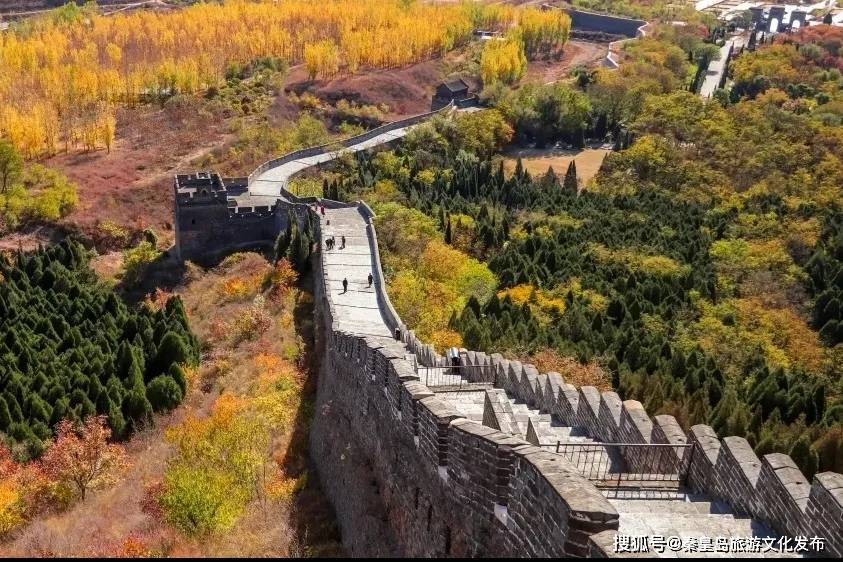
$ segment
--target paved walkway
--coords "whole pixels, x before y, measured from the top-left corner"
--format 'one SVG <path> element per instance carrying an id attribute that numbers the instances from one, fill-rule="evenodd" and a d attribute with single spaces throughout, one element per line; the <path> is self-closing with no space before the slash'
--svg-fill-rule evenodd
<path id="1" fill-rule="evenodd" d="M 727 60 L 730 48 L 738 49 L 743 43 L 743 37 L 734 37 L 727 40 L 724 45 L 720 50 L 720 58 L 715 61 L 711 61 L 707 70 L 706 75 L 700 90 L 700 96 L 704 98 L 710 98 L 719 86 L 723 76 L 727 69 Z"/>
<path id="2" fill-rule="evenodd" d="M 356 206 L 352 208 L 326 209 L 325 216 L 321 217 L 322 241 L 322 250 L 324 257 L 324 269 L 327 274 L 328 284 L 326 291 L 334 306 L 335 316 L 334 321 L 339 323 L 340 329 L 353 334 L 391 337 L 390 331 L 379 308 L 374 285 L 368 286 L 367 277 L 373 270 L 374 264 L 367 236 L 366 222 Z M 323 241 L 331 237 L 335 237 L 336 245 L 333 250 L 327 250 Z M 342 283 L 344 278 L 348 280 L 348 290 L 344 293 Z M 341 249 L 341 238 L 344 234 L 346 241 L 346 247 Z"/>
<path id="3" fill-rule="evenodd" d="M 267 170 L 254 178 L 249 186 L 250 195 L 267 196 L 277 196 L 281 194 L 281 188 L 286 186 L 294 174 L 312 166 L 327 162 L 336 158 L 343 152 L 356 152 L 369 149 L 378 145 L 390 142 L 405 136 L 412 127 L 405 127 L 382 133 L 372 138 L 338 151 L 316 155 L 286 163 L 274 168 Z"/>

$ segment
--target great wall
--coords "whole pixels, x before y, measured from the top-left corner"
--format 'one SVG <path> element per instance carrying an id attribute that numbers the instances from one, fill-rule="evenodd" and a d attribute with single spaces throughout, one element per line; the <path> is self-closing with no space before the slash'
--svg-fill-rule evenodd
<path id="1" fill-rule="evenodd" d="M 810 484 L 787 454 L 768 454 L 759 459 L 743 436 L 719 438 L 708 425 L 693 425 L 687 435 L 671 415 L 650 416 L 639 402 L 591 387 L 576 388 L 565 382 L 564 373 L 539 373 L 534 366 L 479 352 L 461 350 L 456 368 L 452 359 L 441 356 L 402 323 L 387 295 L 371 208 L 362 202 L 350 204 L 318 199 L 327 211 L 317 215 L 320 236 L 346 236 L 346 248 L 315 253 L 315 313 L 320 329 L 316 348 L 321 360 L 316 411 L 311 432 L 311 454 L 323 486 L 333 504 L 346 548 L 353 556 L 636 556 L 615 550 L 618 545 L 631 546 L 622 537 L 675 537 L 696 543 L 698 555 L 724 556 L 720 543 L 748 550 L 747 556 L 778 556 L 765 546 L 779 546 L 779 537 L 822 537 L 822 552 L 814 542 L 798 543 L 813 554 L 843 555 L 843 475 L 827 472 L 816 475 Z M 264 164 L 248 178 L 226 180 L 213 173 L 176 176 L 176 253 L 181 259 L 210 260 L 240 248 L 271 245 L 289 216 L 304 221 L 317 199 L 296 197 L 285 188 L 293 174 L 337 157 L 337 146 L 301 150 Z M 344 150 L 362 150 L 399 140 L 412 125 L 432 115 L 426 114 L 379 128 L 341 143 Z M 343 277 L 350 281 L 349 291 L 340 290 Z M 684 555 L 667 547 L 663 556 Z M 365 280 L 370 271 L 375 279 L 371 288 Z"/>

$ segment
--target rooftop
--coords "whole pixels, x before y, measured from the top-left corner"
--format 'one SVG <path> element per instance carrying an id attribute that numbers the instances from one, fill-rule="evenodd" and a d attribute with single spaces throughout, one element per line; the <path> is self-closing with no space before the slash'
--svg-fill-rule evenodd
<path id="1" fill-rule="evenodd" d="M 469 89 L 468 84 L 461 78 L 452 79 L 442 82 L 450 91 L 455 92 Z"/>

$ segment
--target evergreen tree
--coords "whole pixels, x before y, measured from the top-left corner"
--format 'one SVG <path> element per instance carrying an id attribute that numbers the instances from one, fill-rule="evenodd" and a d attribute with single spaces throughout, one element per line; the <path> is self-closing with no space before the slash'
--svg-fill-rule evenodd
<path id="1" fill-rule="evenodd" d="M 171 298 L 163 309 L 153 314 L 145 308 L 131 309 L 114 293 L 100 285 L 88 265 L 87 253 L 79 243 L 69 238 L 57 245 L 29 253 L 19 252 L 12 263 L 0 260 L 0 306 L 4 312 L 0 317 L 0 426 L 13 440 L 24 444 L 31 453 L 37 454 L 51 434 L 51 428 L 63 419 L 80 420 L 95 413 L 109 416 L 115 438 L 128 438 L 129 428 L 122 410 L 131 415 L 131 423 L 149 418 L 153 410 L 145 395 L 144 373 L 148 365 L 150 379 L 167 372 L 179 392 L 169 394 L 181 398 L 185 392 L 178 381 L 186 383 L 182 371 L 170 369 L 174 361 L 193 365 L 198 358 L 198 340 L 190 332 L 181 299 Z M 161 407 L 171 407 L 170 402 L 160 401 Z"/>
<path id="2" fill-rule="evenodd" d="M 812 480 L 817 471 L 819 462 L 816 451 L 812 448 L 810 442 L 807 437 L 803 435 L 796 441 L 788 453 L 809 481 Z"/>
<path id="3" fill-rule="evenodd" d="M 154 411 L 171 410 L 181 402 L 183 395 L 183 391 L 177 383 L 172 377 L 165 375 L 161 375 L 154 378 L 147 386 L 146 395 Z"/>

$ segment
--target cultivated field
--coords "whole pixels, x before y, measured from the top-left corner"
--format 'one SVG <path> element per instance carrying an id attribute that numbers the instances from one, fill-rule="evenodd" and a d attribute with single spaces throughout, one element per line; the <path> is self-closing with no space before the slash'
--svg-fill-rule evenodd
<path id="1" fill-rule="evenodd" d="M 505 168 L 510 173 L 514 170 L 517 158 L 521 158 L 523 167 L 534 177 L 545 174 L 550 166 L 561 179 L 573 159 L 576 163 L 577 176 L 582 186 L 596 175 L 605 157 L 611 151 L 607 149 L 587 149 L 579 151 L 552 148 L 554 149 L 522 149 L 510 150 L 505 153 Z"/>

